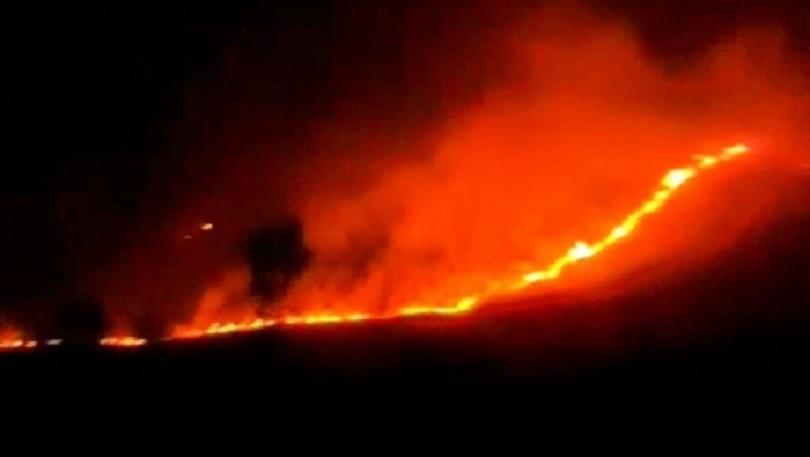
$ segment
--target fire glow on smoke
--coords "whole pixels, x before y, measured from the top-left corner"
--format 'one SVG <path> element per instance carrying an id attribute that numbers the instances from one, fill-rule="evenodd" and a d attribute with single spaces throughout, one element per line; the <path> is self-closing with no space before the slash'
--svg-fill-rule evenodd
<path id="1" fill-rule="evenodd" d="M 469 312 L 488 299 L 524 290 L 536 284 L 555 280 L 572 264 L 594 257 L 632 234 L 647 215 L 657 213 L 677 190 L 704 171 L 749 152 L 749 148 L 741 143 L 727 148 L 717 155 L 697 155 L 693 164 L 669 170 L 661 180 L 659 186 L 650 197 L 629 214 L 603 237 L 593 242 L 576 241 L 568 251 L 544 267 L 526 271 L 516 277 L 493 279 L 446 305 L 436 305 L 413 303 L 392 312 L 379 314 L 369 314 L 361 312 L 336 313 L 288 314 L 276 317 L 257 318 L 239 322 L 214 323 L 204 328 L 179 326 L 170 338 L 175 339 L 195 338 L 221 334 L 259 330 L 279 325 L 313 325 L 355 323 L 373 319 L 388 319 L 427 315 L 455 315 Z M 129 336 L 103 338 L 99 341 L 102 346 L 135 347 L 147 344 L 147 339 Z M 36 340 L 24 340 L 17 334 L 7 335 L 0 342 L 0 349 L 30 349 L 39 346 Z M 62 340 L 49 340 L 44 343 L 51 346 L 60 344 Z"/>
<path id="2" fill-rule="evenodd" d="M 257 318 L 240 322 L 214 323 L 204 328 L 178 326 L 172 338 L 191 338 L 228 333 L 257 330 L 278 325 L 307 325 L 361 322 L 370 319 L 387 319 L 425 315 L 453 315 L 469 312 L 488 299 L 521 291 L 536 284 L 557 279 L 567 267 L 580 261 L 594 257 L 632 234 L 646 216 L 658 212 L 679 188 L 703 171 L 747 153 L 749 148 L 741 143 L 727 148 L 717 155 L 701 155 L 695 157 L 695 164 L 669 170 L 661 180 L 660 185 L 652 195 L 601 238 L 591 243 L 577 240 L 568 251 L 543 268 L 530 269 L 516 277 L 494 278 L 445 305 L 436 305 L 416 303 L 409 304 L 391 312 L 378 314 L 369 314 L 360 312 L 334 313 L 288 314 L 277 317 Z"/>
<path id="3" fill-rule="evenodd" d="M 807 113 L 806 83 L 787 55 L 780 30 L 745 26 L 707 48 L 687 66 L 674 70 L 651 57 L 633 28 L 594 11 L 552 7 L 534 11 L 488 35 L 473 59 L 454 47 L 424 46 L 413 36 L 414 48 L 402 53 L 404 78 L 414 78 L 379 97 L 374 78 L 342 65 L 331 83 L 340 96 L 324 120 L 304 132 L 304 146 L 260 138 L 262 128 L 204 136 L 202 145 L 257 143 L 256 149 L 232 154 L 233 168 L 217 168 L 193 189 L 178 177 L 175 185 L 192 196 L 179 214 L 168 215 L 165 230 L 153 228 L 133 244 L 132 255 L 107 272 L 113 279 L 98 281 L 112 327 L 100 345 L 131 348 L 147 344 L 136 329 L 146 328 L 169 339 L 193 338 L 280 326 L 340 324 L 425 315 L 464 315 L 496 298 L 581 286 L 581 271 L 592 269 L 598 277 L 619 277 L 651 259 L 670 259 L 685 249 L 708 255 L 719 232 L 732 235 L 761 202 L 746 201 L 734 214 L 723 213 L 724 196 L 704 187 L 697 187 L 700 224 L 688 223 L 668 232 L 649 219 L 645 237 L 635 237 L 631 248 L 602 253 L 634 236 L 647 217 L 664 209 L 679 190 L 711 169 L 746 154 L 746 145 L 721 146 L 740 139 L 756 150 L 789 151 Z M 250 293 L 250 278 L 240 246 L 249 233 L 272 222 L 277 208 L 301 221 L 304 244 L 313 252 L 312 262 L 267 312 Z M 468 86 L 481 88 L 469 101 L 442 112 L 438 107 Z M 9 332 L 0 346 L 18 348 L 27 345 L 22 332 Z M 414 98 L 417 109 L 397 97 L 410 98 L 411 88 L 437 97 Z M 275 149 L 301 152 L 288 162 L 272 156 Z M 475 74 L 475 67 L 505 69 L 494 78 Z M 687 221 L 675 203 L 667 213 L 670 220 Z M 139 326 L 142 317 L 162 325 L 158 330 Z M 425 126 L 411 119 L 433 111 Z M 259 112 L 248 96 L 244 112 Z M 434 63 L 449 61 L 451 69 Z"/>
<path id="4" fill-rule="evenodd" d="M 300 175 L 290 187 L 290 212 L 302 222 L 304 243 L 313 253 L 312 262 L 267 314 L 249 292 L 250 274 L 239 260 L 206 278 L 204 288 L 188 301 L 191 309 L 173 330 L 172 337 L 190 337 L 285 325 L 324 324 L 421 315 L 463 314 L 495 296 L 514 295 L 542 283 L 546 292 L 590 288 L 589 270 L 604 280 L 619 277 L 646 262 L 664 259 L 684 250 L 709 255 L 719 237 L 736 232 L 737 224 L 751 215 L 762 202 L 753 198 L 734 215 L 717 210 L 723 200 L 710 189 L 702 189 L 700 224 L 689 223 L 669 231 L 652 228 L 639 249 L 624 250 L 574 274 L 560 275 L 570 266 L 596 256 L 632 234 L 643 218 L 660 210 L 677 190 L 704 171 L 744 153 L 745 146 L 721 147 L 729 141 L 741 140 L 758 149 L 780 150 L 791 134 L 800 98 L 794 90 L 791 70 L 781 67 L 779 39 L 768 32 L 746 31 L 714 46 L 691 69 L 671 72 L 651 60 L 631 30 L 601 18 L 552 9 L 527 22 L 518 34 L 504 40 L 517 57 L 515 75 L 490 87 L 479 100 L 446 118 L 425 143 L 380 140 L 353 116 L 340 117 L 313 134 L 314 149 L 330 152 L 291 168 Z M 400 148 L 405 156 L 423 146 L 426 156 L 407 162 L 388 150 Z M 670 170 L 692 152 L 704 154 Z M 676 208 L 670 220 L 687 220 Z M 239 224 L 229 208 L 227 225 Z M 762 76 L 765 67 L 780 79 Z M 210 210 L 201 206 L 194 221 Z M 245 221 L 246 231 L 257 226 Z M 227 226 L 217 221 L 217 231 Z"/>

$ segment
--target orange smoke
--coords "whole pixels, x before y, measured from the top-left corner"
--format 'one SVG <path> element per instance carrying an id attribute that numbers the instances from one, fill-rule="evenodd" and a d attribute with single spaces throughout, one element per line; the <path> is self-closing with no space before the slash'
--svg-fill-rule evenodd
<path id="1" fill-rule="evenodd" d="M 201 132 L 182 164 L 223 156 L 223 161 L 188 187 L 178 174 L 167 173 L 186 198 L 170 200 L 170 210 L 153 217 L 163 223 L 142 229 L 150 243 L 135 241 L 117 266 L 100 273 L 101 293 L 113 324 L 105 345 L 132 343 L 125 335 L 159 336 L 176 328 L 173 336 L 197 336 L 285 325 L 341 323 L 418 314 L 454 314 L 472 309 L 493 296 L 514 294 L 542 282 L 544 290 L 586 290 L 600 280 L 623 277 L 651 262 L 709 255 L 722 238 L 739 233 L 742 224 L 722 208 L 728 197 L 707 182 L 686 208 L 672 203 L 672 195 L 712 167 L 733 156 L 722 147 L 740 140 L 774 160 L 777 151 L 790 151 L 808 105 L 803 76 L 791 66 L 780 31 L 745 26 L 674 71 L 654 59 L 630 26 L 579 8 L 553 7 L 531 11 L 467 38 L 464 46 L 429 46 L 417 36 L 403 36 L 404 53 L 396 55 L 403 81 L 398 85 L 339 61 L 335 62 L 334 100 L 294 134 L 274 128 L 274 117 L 236 118 L 222 114 L 229 126 L 220 133 Z M 302 221 L 305 245 L 314 254 L 308 267 L 267 315 L 251 292 L 243 248 L 249 233 L 291 215 Z M 598 255 L 633 234 L 642 220 L 667 204 L 673 220 L 690 221 L 668 232 L 651 221 L 632 247 Z M 240 97 L 240 113 L 264 113 L 246 97 Z M 740 219 L 751 219 L 756 204 L 739 204 Z M 596 256 L 599 260 L 561 274 L 569 267 Z M 416 26 L 403 33 L 420 33 Z"/>
<path id="2" fill-rule="evenodd" d="M 742 145 L 722 150 L 720 145 L 741 140 L 758 149 L 779 150 L 796 136 L 796 121 L 806 104 L 800 76 L 786 63 L 781 34 L 770 30 L 746 29 L 725 42 L 714 45 L 691 66 L 673 73 L 652 62 L 632 31 L 581 10 L 547 9 L 504 32 L 505 51 L 512 65 L 509 77 L 492 86 L 475 104 L 456 113 L 422 138 L 414 138 L 414 148 L 428 143 L 432 153 L 426 160 L 398 160 L 388 157 L 379 143 L 356 141 L 356 151 L 323 164 L 314 159 L 291 171 L 301 175 L 291 205 L 303 222 L 305 241 L 314 254 L 313 262 L 269 316 L 260 314 L 248 294 L 249 273 L 243 268 L 230 268 L 201 294 L 194 317 L 174 335 L 221 333 L 280 324 L 328 323 L 416 314 L 450 314 L 469 310 L 490 296 L 512 293 L 533 284 L 557 279 L 567 266 L 595 256 L 631 234 L 644 217 L 659 210 L 677 190 L 704 171 L 745 151 Z M 655 258 L 665 258 L 684 246 L 678 243 L 691 236 L 700 241 L 689 246 L 710 253 L 716 232 L 705 237 L 697 231 L 721 225 L 708 196 L 702 221 L 676 233 L 654 234 L 655 244 L 600 262 L 616 276 Z M 315 149 L 339 149 L 355 125 L 342 119 L 316 133 Z M 686 152 L 720 151 L 695 157 L 694 163 L 670 170 L 662 178 L 657 174 L 682 161 Z M 657 190 L 645 200 L 645 193 L 658 182 Z M 392 141 L 391 148 L 399 151 L 404 144 Z M 357 168 L 367 171 L 367 177 L 358 177 Z M 627 214 L 642 199 L 644 204 Z M 754 212 L 753 202 L 744 212 Z"/>
<path id="3" fill-rule="evenodd" d="M 659 211 L 678 189 L 703 171 L 747 153 L 749 148 L 741 143 L 727 148 L 717 155 L 700 155 L 695 157 L 696 164 L 669 170 L 660 181 L 660 185 L 653 194 L 600 239 L 592 243 L 578 241 L 564 254 L 544 268 L 527 271 L 516 277 L 491 278 L 467 294 L 452 300 L 447 305 L 412 303 L 390 312 L 371 315 L 358 312 L 288 314 L 277 318 L 256 318 L 249 321 L 221 323 L 217 322 L 202 328 L 191 326 L 179 326 L 175 332 L 173 338 L 187 338 L 256 330 L 278 325 L 309 325 L 359 322 L 371 319 L 384 319 L 425 315 L 450 315 L 469 312 L 483 301 L 501 295 L 511 294 L 527 288 L 536 283 L 556 280 L 566 268 L 575 263 L 595 256 L 631 235 L 644 218 Z"/>

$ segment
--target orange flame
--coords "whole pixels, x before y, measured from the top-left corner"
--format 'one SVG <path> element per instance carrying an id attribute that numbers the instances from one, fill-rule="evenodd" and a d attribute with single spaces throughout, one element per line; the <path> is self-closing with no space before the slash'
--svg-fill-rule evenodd
<path id="1" fill-rule="evenodd" d="M 141 338 L 130 336 L 124 336 L 122 337 L 107 337 L 103 338 L 99 341 L 100 345 L 104 346 L 121 347 L 133 347 L 142 346 L 147 344 L 148 340 Z"/>
<path id="2" fill-rule="evenodd" d="M 527 271 L 515 278 L 488 282 L 478 290 L 459 297 L 446 306 L 414 304 L 402 307 L 395 311 L 376 315 L 356 313 L 314 314 L 287 314 L 273 318 L 260 318 L 241 322 L 215 323 L 205 328 L 197 328 L 190 326 L 178 326 L 169 339 L 190 338 L 256 330 L 279 325 L 312 325 L 360 322 L 372 319 L 385 319 L 426 315 L 455 315 L 469 312 L 488 299 L 513 293 L 530 287 L 538 283 L 552 281 L 558 278 L 567 267 L 583 260 L 594 257 L 632 234 L 644 218 L 659 211 L 678 189 L 704 171 L 750 151 L 744 143 L 724 148 L 720 154 L 694 156 L 695 164 L 669 170 L 660 181 L 660 185 L 652 194 L 602 238 L 591 243 L 578 241 L 564 254 L 553 261 L 544 268 Z"/>
<path id="3" fill-rule="evenodd" d="M 749 148 L 742 143 L 726 148 L 719 154 L 694 156 L 696 164 L 669 170 L 660 181 L 660 185 L 651 195 L 602 238 L 591 243 L 576 241 L 571 248 L 544 268 L 527 271 L 518 277 L 507 280 L 490 281 L 478 290 L 460 297 L 446 306 L 414 304 L 402 307 L 395 311 L 376 315 L 355 312 L 339 313 L 286 314 L 272 318 L 257 318 L 240 322 L 217 322 L 203 328 L 178 326 L 168 339 L 183 339 L 259 330 L 275 326 L 316 325 L 353 323 L 375 320 L 426 315 L 456 315 L 470 312 L 487 300 L 526 289 L 538 283 L 553 281 L 559 277 L 566 268 L 575 263 L 594 257 L 632 234 L 644 218 L 659 211 L 678 189 L 704 171 L 749 152 Z M 0 350 L 17 349 L 32 349 L 39 346 L 38 340 L 25 340 L 20 332 L 9 330 L 0 335 Z M 147 339 L 131 336 L 109 336 L 98 341 L 101 346 L 126 348 L 143 346 L 149 343 Z M 62 343 L 62 339 L 49 339 L 43 342 L 48 346 L 57 346 Z"/>
<path id="4" fill-rule="evenodd" d="M 0 331 L 0 350 L 23 349 L 32 349 L 38 346 L 38 341 L 29 339 L 25 339 L 21 331 L 11 328 L 7 328 Z"/>
<path id="5" fill-rule="evenodd" d="M 16 339 L 5 339 L 0 342 L 0 350 L 17 349 L 30 349 L 38 347 L 38 341 L 34 340 Z"/>

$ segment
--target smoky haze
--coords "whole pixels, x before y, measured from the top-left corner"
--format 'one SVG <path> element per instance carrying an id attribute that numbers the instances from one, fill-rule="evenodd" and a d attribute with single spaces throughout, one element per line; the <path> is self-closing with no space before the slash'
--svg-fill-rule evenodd
<path id="1" fill-rule="evenodd" d="M 273 307 L 280 310 L 385 312 L 408 304 L 440 302 L 462 295 L 469 286 L 522 264 L 545 264 L 580 239 L 596 239 L 644 199 L 667 169 L 689 162 L 693 154 L 713 152 L 740 141 L 780 162 L 791 164 L 805 159 L 794 145 L 803 141 L 800 121 L 806 115 L 804 36 L 791 5 L 775 4 L 768 10 L 738 2 L 721 2 L 708 6 L 667 6 L 665 2 L 621 2 L 596 8 L 573 2 L 478 2 L 461 8 L 414 1 L 382 6 L 339 2 L 284 10 L 252 6 L 229 11 L 227 26 L 207 26 L 191 36 L 211 40 L 196 63 L 175 80 L 173 106 L 157 110 L 169 119 L 148 131 L 160 138 L 149 145 L 163 152 L 139 162 L 144 176 L 133 208 L 110 224 L 112 242 L 91 241 L 72 255 L 72 274 L 52 296 L 20 299 L 20 303 L 69 303 L 65 295 L 103 305 L 110 333 L 164 334 L 179 324 L 204 325 L 253 317 L 264 308 L 251 293 L 247 246 L 251 235 L 294 218 L 301 223 L 303 242 L 312 258 Z M 675 234 L 656 226 L 637 249 L 605 260 L 605 265 L 571 283 L 582 288 L 610 272 L 628 271 L 653 259 L 668 259 L 687 249 L 713 250 L 704 240 L 729 231 L 742 231 L 768 207 L 769 192 L 755 193 L 735 212 L 725 211 L 719 183 L 709 183 L 666 220 L 700 217 L 701 224 L 675 225 Z M 105 213 L 90 215 L 92 233 L 105 234 Z M 8 320 L 25 328 L 25 313 L 11 308 Z M 65 217 L 82 219 L 80 210 Z"/>

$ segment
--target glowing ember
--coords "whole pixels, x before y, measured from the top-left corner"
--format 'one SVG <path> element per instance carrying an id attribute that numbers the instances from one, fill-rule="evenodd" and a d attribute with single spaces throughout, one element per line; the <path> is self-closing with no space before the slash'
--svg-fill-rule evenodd
<path id="1" fill-rule="evenodd" d="M 148 343 L 146 339 L 129 336 L 125 336 L 123 337 L 107 337 L 103 338 L 98 342 L 103 346 L 128 347 L 133 347 L 142 346 Z"/>
<path id="2" fill-rule="evenodd" d="M 596 254 L 595 253 L 592 248 L 583 242 L 577 242 L 569 252 L 567 256 L 574 260 L 579 260 L 591 257 Z"/>
<path id="3" fill-rule="evenodd" d="M 679 187 L 689 179 L 694 176 L 695 172 L 692 168 L 685 168 L 683 169 L 676 169 L 672 170 L 666 175 L 662 181 L 663 186 L 669 189 L 675 189 Z"/>
<path id="4" fill-rule="evenodd" d="M 0 349 L 18 348 L 23 346 L 23 340 L 19 339 L 16 339 L 12 340 L 8 340 L 0 341 Z"/>
<path id="5" fill-rule="evenodd" d="M 13 328 L 0 328 L 0 350 L 23 349 L 30 349 L 36 347 L 38 343 L 36 340 L 29 340 L 25 339 L 23 334 L 20 330 Z"/>
<path id="6" fill-rule="evenodd" d="M 200 230 L 206 231 L 210 231 L 214 229 L 214 224 L 210 222 L 207 222 L 200 225 Z"/>
<path id="7" fill-rule="evenodd" d="M 372 317 L 366 314 L 361 314 L 357 313 L 359 314 L 352 314 L 348 315 L 346 320 L 350 322 L 357 322 L 366 320 Z"/>
<path id="8" fill-rule="evenodd" d="M 38 342 L 35 340 L 13 339 L 0 341 L 0 350 L 15 349 L 30 349 L 34 348 L 38 346 Z"/>
<path id="9" fill-rule="evenodd" d="M 660 210 L 677 189 L 704 170 L 711 168 L 718 164 L 735 158 L 749 151 L 748 147 L 741 143 L 724 149 L 720 154 L 695 156 L 696 165 L 677 168 L 668 171 L 661 180 L 659 188 L 635 210 L 629 214 L 603 238 L 591 244 L 579 240 L 562 256 L 556 259 L 543 269 L 525 272 L 518 279 L 495 281 L 482 285 L 481 291 L 465 295 L 446 306 L 415 304 L 403 307 L 395 312 L 376 315 L 353 313 L 345 314 L 324 314 L 286 315 L 277 319 L 259 319 L 246 323 L 216 323 L 204 330 L 182 327 L 178 327 L 171 338 L 192 338 L 206 335 L 255 330 L 279 324 L 284 325 L 303 325 L 332 324 L 424 315 L 455 315 L 468 312 L 486 299 L 515 292 L 529 287 L 536 283 L 553 280 L 559 277 L 565 268 L 579 261 L 593 257 L 632 234 L 643 218 Z"/>

